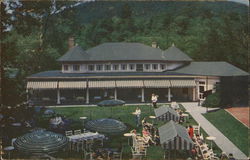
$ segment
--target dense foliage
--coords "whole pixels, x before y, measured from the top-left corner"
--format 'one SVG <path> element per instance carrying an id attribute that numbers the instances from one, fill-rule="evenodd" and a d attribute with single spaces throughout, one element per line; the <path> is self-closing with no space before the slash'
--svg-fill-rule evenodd
<path id="1" fill-rule="evenodd" d="M 56 60 L 67 51 L 67 40 L 69 36 L 74 36 L 77 43 L 85 49 L 92 47 L 105 42 L 140 42 L 151 46 L 152 41 L 156 41 L 161 49 L 166 49 L 173 43 L 196 61 L 226 61 L 242 69 L 247 70 L 248 29 L 247 12 L 247 6 L 229 2 L 123 2 L 96 2 L 86 3 L 77 7 L 66 9 L 60 13 L 52 12 L 53 6 L 50 1 L 40 2 L 24 1 L 20 7 L 13 7 L 14 11 L 12 14 L 5 14 L 6 5 L 1 4 L 1 13 L 4 23 L 12 25 L 13 29 L 7 32 L 2 32 L 1 40 L 2 52 L 2 63 L 4 68 L 16 68 L 20 69 L 20 78 L 12 85 L 8 85 L 13 79 L 4 78 L 2 83 L 4 87 L 2 89 L 4 103 L 17 103 L 13 100 L 20 100 L 15 96 L 25 92 L 25 77 L 33 73 L 60 68 Z M 57 8 L 67 5 L 77 3 L 75 2 L 61 2 L 56 3 Z M 15 95 L 11 93 L 18 91 Z"/>
<path id="2" fill-rule="evenodd" d="M 217 93 L 215 93 L 208 95 L 208 96 L 204 102 L 203 102 L 202 106 L 207 107 L 220 107 L 220 95 L 217 91 Z"/>

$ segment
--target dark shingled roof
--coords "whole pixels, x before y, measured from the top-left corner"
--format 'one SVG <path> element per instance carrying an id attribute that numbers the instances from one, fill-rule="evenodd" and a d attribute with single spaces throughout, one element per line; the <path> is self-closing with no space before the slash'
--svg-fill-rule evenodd
<path id="1" fill-rule="evenodd" d="M 84 52 L 82 48 L 78 46 L 77 46 L 69 50 L 65 55 L 58 59 L 58 61 L 119 61 L 123 60 L 121 61 L 127 60 L 125 61 L 136 60 L 142 60 L 173 61 L 191 61 L 193 60 L 184 53 L 177 48 L 175 47 L 170 47 L 168 50 L 164 51 L 158 48 L 154 48 L 140 43 L 115 42 L 112 43 L 104 43 L 97 46 L 89 49 Z"/>
<path id="2" fill-rule="evenodd" d="M 102 61 L 119 60 L 163 60 L 163 51 L 157 48 L 153 48 L 149 46 L 143 45 L 145 44 L 135 43 L 128 43 L 123 42 L 119 43 L 104 43 L 88 50 L 87 51 L 87 52 L 90 56 L 90 61 L 94 61 L 98 60 Z"/>
<path id="3" fill-rule="evenodd" d="M 168 142 L 172 140 L 177 136 L 181 137 L 181 138 L 186 140 L 188 143 L 192 143 L 193 145 L 193 143 L 188 134 L 186 128 L 180 125 L 175 123 L 175 122 L 171 120 L 172 121 L 170 121 L 164 125 L 160 127 L 159 128 L 160 143 L 163 144 Z"/>
<path id="4" fill-rule="evenodd" d="M 31 75 L 26 78 L 72 78 L 85 78 L 93 76 L 99 77 L 98 76 L 102 77 L 103 76 L 109 76 L 111 79 L 112 77 L 113 76 L 143 76 L 141 75 L 150 76 L 167 75 L 181 75 L 183 74 L 172 72 L 163 72 L 165 73 L 159 72 L 111 72 L 93 73 L 62 73 L 61 70 L 54 70 L 50 71 L 47 71 L 41 72 L 34 74 Z"/>
<path id="5" fill-rule="evenodd" d="M 250 74 L 246 72 L 226 62 L 191 62 L 190 64 L 182 68 L 175 70 L 176 73 L 187 74 L 197 75 L 210 76 L 247 76 Z"/>
<path id="6" fill-rule="evenodd" d="M 169 61 L 192 61 L 192 59 L 179 49 L 174 46 L 172 46 L 166 50 L 164 54 L 166 60 L 167 59 Z"/>
<path id="7" fill-rule="evenodd" d="M 103 76 L 108 76 L 112 77 L 113 76 L 154 76 L 177 75 L 181 75 L 202 76 L 217 76 L 221 77 L 226 76 L 247 76 L 250 74 L 226 62 L 191 62 L 190 64 L 178 69 L 174 70 L 175 71 L 154 72 L 112 72 L 92 73 L 63 73 L 59 70 L 49 71 L 42 72 L 34 74 L 26 78 L 55 78 L 55 77 L 60 78 L 78 77 Z"/>
<path id="8" fill-rule="evenodd" d="M 164 105 L 156 109 L 154 109 L 154 110 L 156 117 L 162 116 L 164 114 L 168 112 L 171 113 L 171 114 L 177 116 L 175 117 L 179 117 L 179 116 L 175 110 L 165 105 Z"/>
<path id="9" fill-rule="evenodd" d="M 75 61 L 73 62 L 78 61 L 87 61 L 88 59 L 87 53 L 79 46 L 76 46 L 72 48 L 67 51 L 66 54 L 65 54 L 57 60 L 60 61 Z"/>

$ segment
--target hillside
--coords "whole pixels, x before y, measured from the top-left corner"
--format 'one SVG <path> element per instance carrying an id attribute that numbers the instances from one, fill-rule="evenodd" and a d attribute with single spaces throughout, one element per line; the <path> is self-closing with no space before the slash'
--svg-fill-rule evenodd
<path id="1" fill-rule="evenodd" d="M 92 2 L 81 5 L 75 8 L 76 14 L 76 19 L 83 23 L 87 23 L 92 22 L 99 19 L 105 18 L 109 18 L 115 16 L 120 16 L 121 14 L 122 6 L 127 3 L 132 9 L 133 16 L 147 18 L 156 15 L 160 13 L 171 13 L 173 16 L 181 13 L 186 12 L 195 16 L 199 16 L 200 10 L 209 10 L 216 14 L 216 15 L 223 14 L 231 12 L 234 12 L 242 14 L 247 14 L 248 10 L 247 6 L 242 4 L 231 2 L 224 2 L 220 1 L 208 2 L 200 1 L 202 2 L 180 2 L 174 1 L 142 2 L 135 1 L 125 2 L 102 2 L 98 1 L 96 2 Z"/>

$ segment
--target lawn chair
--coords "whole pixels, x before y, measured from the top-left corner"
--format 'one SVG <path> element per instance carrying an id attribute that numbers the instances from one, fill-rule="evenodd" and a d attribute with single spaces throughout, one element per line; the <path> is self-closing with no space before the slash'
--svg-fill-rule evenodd
<path id="1" fill-rule="evenodd" d="M 122 160 L 122 155 L 123 147 L 120 152 L 113 152 L 112 160 Z"/>
<path id="2" fill-rule="evenodd" d="M 137 151 L 132 147 L 131 148 L 133 159 L 139 158 L 142 159 L 142 158 L 144 155 L 144 154 Z"/>
<path id="3" fill-rule="evenodd" d="M 78 135 L 81 134 L 81 130 L 74 130 L 74 135 Z"/>
<path id="4" fill-rule="evenodd" d="M 171 105 L 172 108 L 175 109 L 179 109 L 179 104 L 178 106 L 177 102 L 172 102 Z"/>
<path id="5" fill-rule="evenodd" d="M 196 133 L 200 135 L 200 124 L 196 125 L 193 125 L 194 133 Z"/>
<path id="6" fill-rule="evenodd" d="M 68 136 L 72 136 L 73 135 L 73 131 L 65 131 L 65 135 Z"/>

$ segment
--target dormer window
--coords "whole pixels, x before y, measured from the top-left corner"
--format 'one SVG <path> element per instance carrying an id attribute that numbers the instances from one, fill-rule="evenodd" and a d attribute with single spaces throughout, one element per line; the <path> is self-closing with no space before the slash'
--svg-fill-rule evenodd
<path id="1" fill-rule="evenodd" d="M 135 69 L 135 65 L 134 64 L 130 64 L 129 67 L 130 70 L 134 70 Z"/>
<path id="2" fill-rule="evenodd" d="M 64 65 L 63 67 L 64 71 L 68 71 L 69 70 L 69 66 L 68 65 Z"/>
<path id="3" fill-rule="evenodd" d="M 106 66 L 105 64 L 105 70 L 111 70 L 111 65 L 107 64 Z"/>
<path id="4" fill-rule="evenodd" d="M 160 64 L 160 66 L 161 70 L 165 70 L 166 69 L 166 65 L 164 64 Z"/>
<path id="5" fill-rule="evenodd" d="M 158 64 L 153 64 L 152 66 L 153 70 L 158 70 Z"/>
<path id="6" fill-rule="evenodd" d="M 94 65 L 88 65 L 88 71 L 94 71 Z"/>
<path id="7" fill-rule="evenodd" d="M 96 70 L 99 71 L 103 70 L 103 65 L 96 65 Z"/>
<path id="8" fill-rule="evenodd" d="M 113 70 L 118 70 L 119 69 L 119 65 L 118 64 L 114 64 L 113 66 Z"/>
<path id="9" fill-rule="evenodd" d="M 144 65 L 145 69 L 146 70 L 150 70 L 150 64 L 146 64 Z"/>
<path id="10" fill-rule="evenodd" d="M 80 71 L 80 65 L 73 65 L 73 71 Z"/>
<path id="11" fill-rule="evenodd" d="M 122 64 L 121 66 L 121 70 L 127 70 L 127 64 Z"/>

